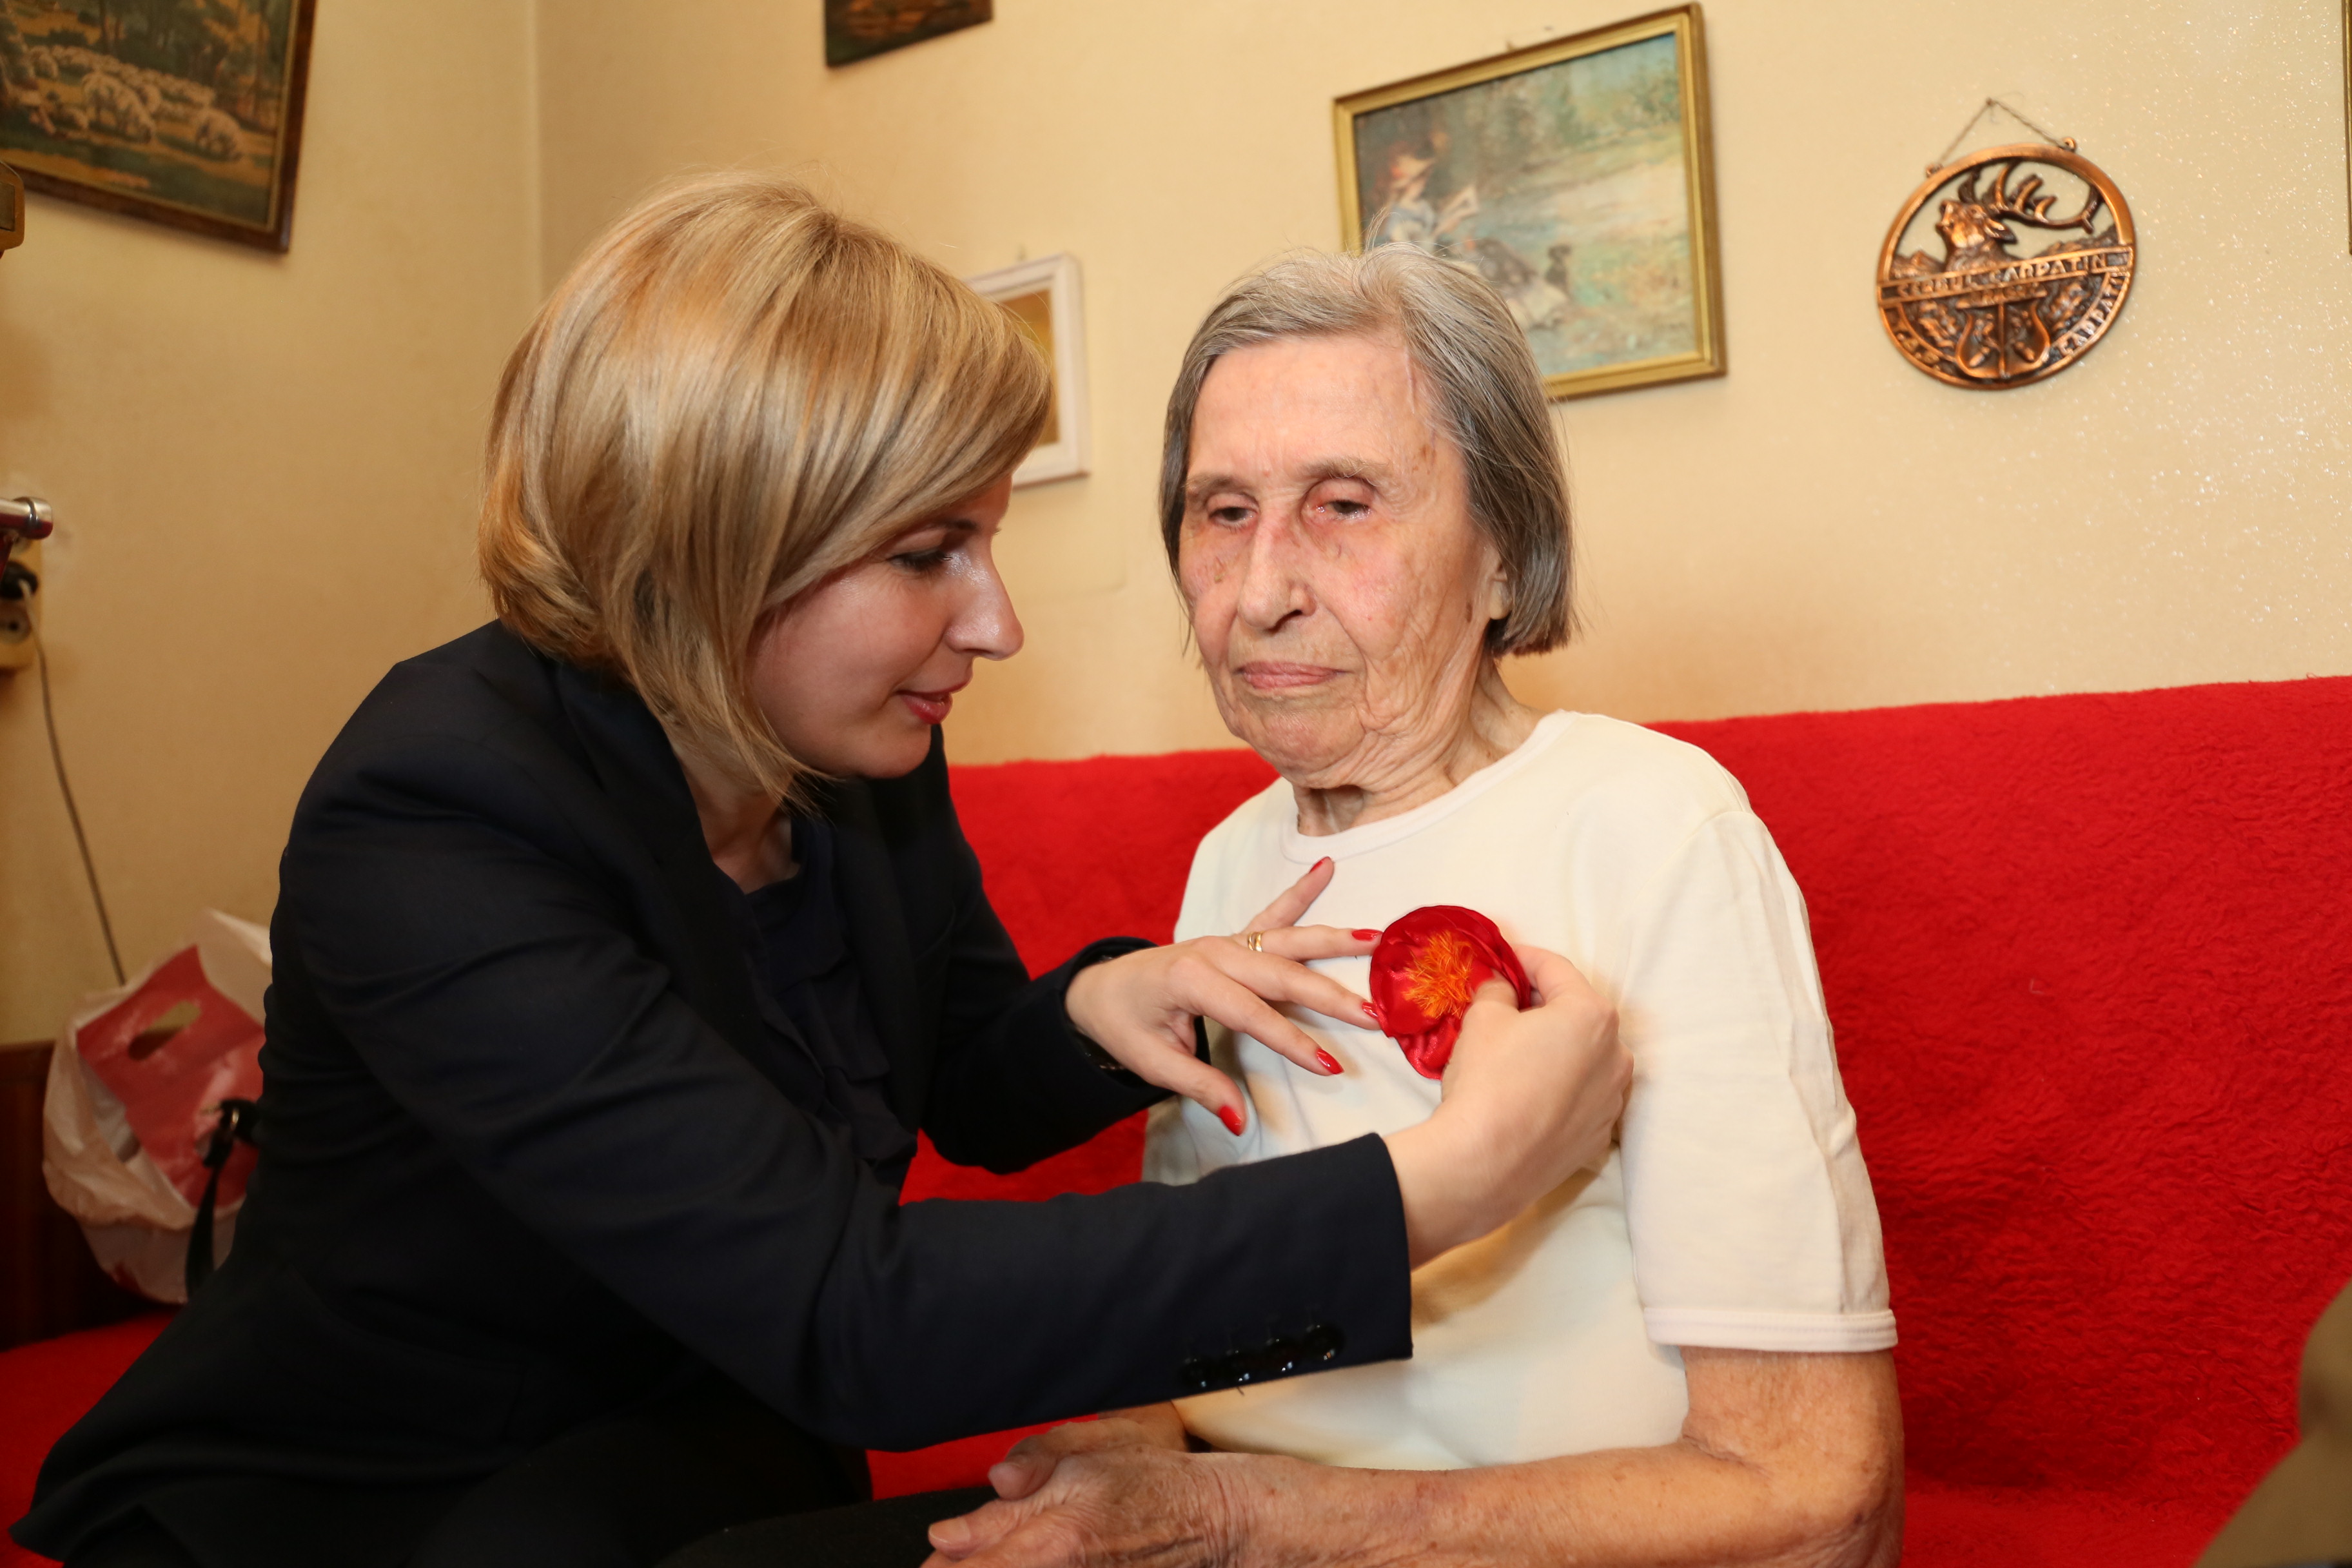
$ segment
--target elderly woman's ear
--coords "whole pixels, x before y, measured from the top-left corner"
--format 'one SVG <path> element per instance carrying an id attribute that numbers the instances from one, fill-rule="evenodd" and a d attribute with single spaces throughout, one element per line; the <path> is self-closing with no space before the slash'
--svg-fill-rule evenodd
<path id="1" fill-rule="evenodd" d="M 1488 583 L 1486 618 L 1490 626 L 1507 619 L 1513 608 L 1514 597 L 1507 570 L 1498 562 Z"/>

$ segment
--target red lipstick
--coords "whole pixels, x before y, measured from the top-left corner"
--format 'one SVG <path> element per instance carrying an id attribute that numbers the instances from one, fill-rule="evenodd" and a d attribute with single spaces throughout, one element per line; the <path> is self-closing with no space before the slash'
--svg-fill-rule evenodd
<path id="1" fill-rule="evenodd" d="M 931 690 L 900 689 L 896 693 L 919 721 L 927 725 L 935 725 L 944 721 L 950 710 L 954 695 L 970 683 L 970 677 L 947 688 Z"/>

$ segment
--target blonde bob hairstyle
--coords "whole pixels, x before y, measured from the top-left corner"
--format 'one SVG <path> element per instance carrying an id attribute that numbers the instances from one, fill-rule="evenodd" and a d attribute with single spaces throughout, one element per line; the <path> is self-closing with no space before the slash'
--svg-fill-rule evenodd
<path id="1" fill-rule="evenodd" d="M 620 678 L 645 700 L 680 752 L 744 786 L 789 798 L 814 770 L 787 752 L 763 717 L 749 684 L 752 648 L 764 617 L 825 578 L 870 556 L 908 526 L 981 492 L 1011 470 L 1033 446 L 1049 416 L 1051 378 L 1039 352 L 1008 314 L 891 238 L 831 211 L 801 187 L 775 176 L 732 174 L 697 178 L 651 197 L 600 238 L 547 302 L 507 363 L 491 424 L 478 553 L 499 620 L 549 656 Z"/>
<path id="2" fill-rule="evenodd" d="M 1573 635 L 1573 547 L 1567 481 L 1539 373 L 1520 329 L 1494 289 L 1467 269 L 1412 248 L 1391 244 L 1358 256 L 1302 251 L 1237 280 L 1208 312 L 1184 353 L 1167 410 L 1160 499 L 1163 540 L 1171 569 L 1177 565 L 1185 508 L 1193 419 L 1206 377 L 1223 354 L 1246 346 L 1288 338 L 1382 336 L 1400 338 L 1433 395 L 1430 413 L 1464 458 L 1470 518 L 1496 549 L 1510 593 L 1510 610 L 1487 626 L 1489 656 L 1542 652 L 1560 646 Z"/>

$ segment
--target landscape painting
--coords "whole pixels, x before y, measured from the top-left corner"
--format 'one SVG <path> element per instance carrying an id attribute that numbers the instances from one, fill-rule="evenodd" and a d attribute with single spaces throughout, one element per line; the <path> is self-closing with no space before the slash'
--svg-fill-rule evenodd
<path id="1" fill-rule="evenodd" d="M 313 0 L 0 0 L 0 157 L 18 170 L 34 191 L 280 251 L 288 246 Z"/>
<path id="2" fill-rule="evenodd" d="M 1723 373 L 1701 24 L 1696 5 L 1342 100 L 1338 106 L 1342 205 L 1350 246 L 1410 245 L 1475 271 L 1499 292 L 1525 333 L 1551 396 L 1563 397 Z"/>

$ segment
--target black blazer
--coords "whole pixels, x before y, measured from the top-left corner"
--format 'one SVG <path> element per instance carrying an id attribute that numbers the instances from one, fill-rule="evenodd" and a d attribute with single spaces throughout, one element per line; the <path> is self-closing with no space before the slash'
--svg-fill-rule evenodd
<path id="1" fill-rule="evenodd" d="M 135 1505 L 166 1515 L 184 1537 L 255 1509 L 299 1511 L 321 1489 L 444 1498 L 573 1426 L 717 1369 L 809 1433 L 854 1447 L 902 1448 L 1252 1379 L 1410 1354 L 1408 1257 L 1395 1175 L 1377 1138 L 1238 1169 L 1181 1189 L 1146 1184 L 1042 1203 L 899 1202 L 834 1128 L 803 1111 L 756 1068 L 765 1027 L 682 773 L 659 726 L 632 691 L 540 655 L 495 625 L 394 668 L 336 739 L 300 799 L 282 865 L 267 1026 L 260 1161 L 225 1267 L 47 1459 L 18 1541 L 59 1557 Z M 1074 1145 L 1157 1097 L 1087 1059 L 1063 1013 L 1068 975 L 1103 944 L 1032 983 L 990 905 L 954 815 L 939 743 L 908 777 L 832 786 L 840 882 L 898 1115 L 954 1161 L 1008 1172 Z"/>

